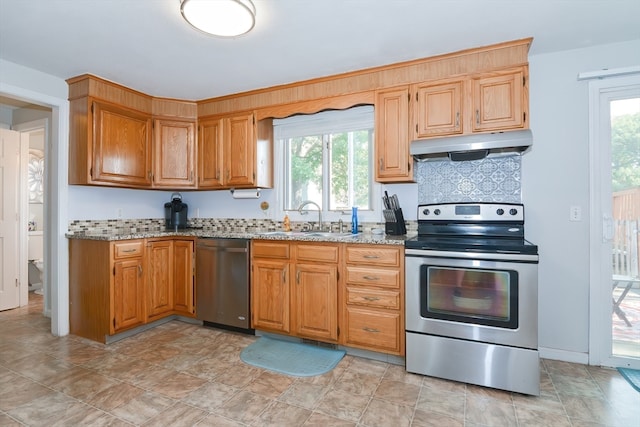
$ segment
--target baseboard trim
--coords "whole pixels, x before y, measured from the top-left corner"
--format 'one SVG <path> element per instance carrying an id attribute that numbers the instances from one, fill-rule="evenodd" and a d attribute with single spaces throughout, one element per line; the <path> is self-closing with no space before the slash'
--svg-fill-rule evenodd
<path id="1" fill-rule="evenodd" d="M 539 352 L 541 358 L 546 359 L 562 361 L 574 363 L 578 363 L 587 365 L 589 362 L 589 358 L 588 353 L 582 353 L 569 351 L 550 348 L 540 347 Z"/>

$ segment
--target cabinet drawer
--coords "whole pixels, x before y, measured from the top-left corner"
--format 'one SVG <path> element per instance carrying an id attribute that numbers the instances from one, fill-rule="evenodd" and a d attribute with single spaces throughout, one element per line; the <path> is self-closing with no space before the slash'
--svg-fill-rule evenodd
<path id="1" fill-rule="evenodd" d="M 386 247 L 374 246 L 376 247 L 368 246 L 346 246 L 346 263 L 362 264 L 380 266 L 388 266 L 399 267 L 402 254 L 400 248 Z"/>
<path id="2" fill-rule="evenodd" d="M 400 272 L 397 270 L 388 269 L 390 270 L 365 268 L 363 267 L 347 266 L 346 271 L 346 282 L 352 284 L 357 284 L 374 286 L 387 287 L 397 289 L 400 287 Z"/>
<path id="3" fill-rule="evenodd" d="M 395 309 L 400 309 L 400 293 L 397 291 L 392 291 L 377 289 L 373 289 L 354 287 L 346 287 L 346 295 L 346 304 L 364 305 L 372 307 Z"/>
<path id="4" fill-rule="evenodd" d="M 259 241 L 253 241 L 252 246 L 252 257 L 269 258 L 285 259 L 289 259 L 290 255 L 289 243 L 283 242 Z"/>
<path id="5" fill-rule="evenodd" d="M 388 311 L 347 307 L 346 311 L 347 323 L 347 330 L 346 345 L 351 344 L 375 350 L 382 350 L 386 352 L 401 353 L 401 334 L 401 317 L 400 313 L 396 311 Z"/>
<path id="6" fill-rule="evenodd" d="M 296 261 L 311 261 L 333 263 L 337 263 L 338 259 L 339 249 L 338 245 L 324 245 L 304 243 L 299 243 L 295 245 Z"/>
<path id="7" fill-rule="evenodd" d="M 143 241 L 125 241 L 127 242 L 114 243 L 114 258 L 117 259 L 129 258 L 134 257 L 138 257 L 142 255 L 143 247 Z"/>

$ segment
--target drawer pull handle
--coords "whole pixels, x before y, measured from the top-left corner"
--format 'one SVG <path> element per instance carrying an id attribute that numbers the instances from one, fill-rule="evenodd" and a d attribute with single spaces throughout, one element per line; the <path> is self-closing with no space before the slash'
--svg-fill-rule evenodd
<path id="1" fill-rule="evenodd" d="M 364 296 L 363 299 L 367 301 L 378 301 L 381 299 L 378 297 L 368 296 Z"/>
<path id="2" fill-rule="evenodd" d="M 377 255 L 364 255 L 363 258 L 368 259 L 377 259 L 380 257 Z"/>
<path id="3" fill-rule="evenodd" d="M 379 333 L 380 331 L 380 330 L 373 328 L 366 327 L 362 328 L 364 331 L 374 333 Z"/>
<path id="4" fill-rule="evenodd" d="M 364 279 L 368 280 L 375 281 L 379 280 L 379 277 L 373 276 L 363 276 Z"/>
<path id="5" fill-rule="evenodd" d="M 125 249 L 127 250 L 122 250 L 122 252 L 126 253 L 130 253 L 135 252 L 138 250 L 136 249 Z"/>

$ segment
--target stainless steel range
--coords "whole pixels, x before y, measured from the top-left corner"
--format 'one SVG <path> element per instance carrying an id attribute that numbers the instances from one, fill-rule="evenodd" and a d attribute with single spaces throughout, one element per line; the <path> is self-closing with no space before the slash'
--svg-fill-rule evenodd
<path id="1" fill-rule="evenodd" d="M 520 204 L 462 203 L 422 205 L 418 207 L 418 236 L 405 242 L 406 294 L 406 370 L 411 372 L 539 396 L 538 311 L 537 272 L 538 260 L 537 247 L 524 239 L 524 206 Z"/>

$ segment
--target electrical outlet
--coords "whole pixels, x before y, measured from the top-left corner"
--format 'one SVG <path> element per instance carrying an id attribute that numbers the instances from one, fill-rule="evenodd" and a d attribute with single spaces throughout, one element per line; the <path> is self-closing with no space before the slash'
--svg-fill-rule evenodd
<path id="1" fill-rule="evenodd" d="M 581 207 L 579 206 L 571 206 L 570 209 L 570 221 L 580 221 L 582 220 L 582 216 Z"/>

